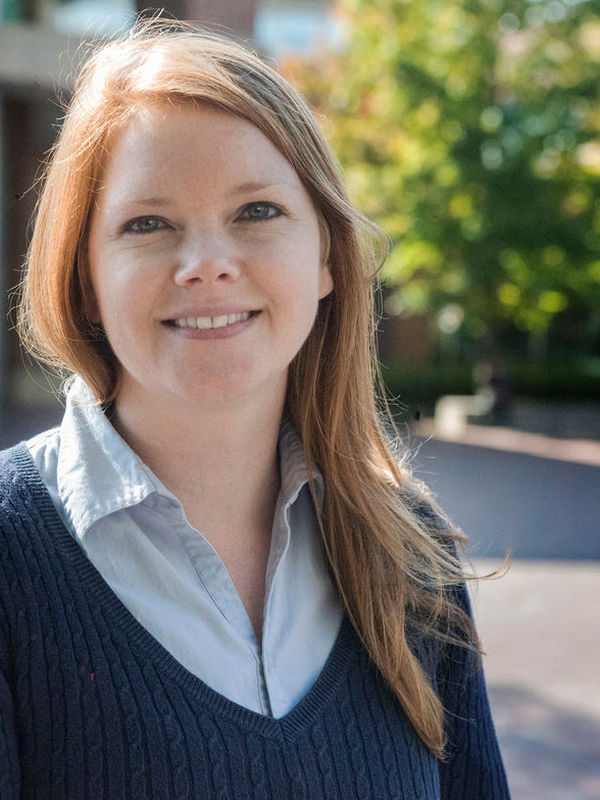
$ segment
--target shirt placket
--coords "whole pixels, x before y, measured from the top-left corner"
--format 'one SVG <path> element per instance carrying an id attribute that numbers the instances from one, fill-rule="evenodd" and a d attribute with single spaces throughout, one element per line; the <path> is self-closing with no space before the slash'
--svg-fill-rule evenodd
<path id="1" fill-rule="evenodd" d="M 217 609 L 232 627 L 237 635 L 244 643 L 255 662 L 256 674 L 256 690 L 262 713 L 271 717 L 271 705 L 266 683 L 261 644 L 258 640 L 245 608 L 226 567 L 217 552 L 201 533 L 192 527 L 186 520 L 182 518 L 183 528 L 181 537 L 188 556 L 206 592 Z"/>

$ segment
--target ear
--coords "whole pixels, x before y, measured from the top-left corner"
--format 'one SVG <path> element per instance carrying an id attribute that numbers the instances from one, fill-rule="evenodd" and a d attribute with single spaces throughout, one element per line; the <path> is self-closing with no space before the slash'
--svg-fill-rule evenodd
<path id="1" fill-rule="evenodd" d="M 334 290 L 334 284 L 330 269 L 329 263 L 324 263 L 320 265 L 319 280 L 319 291 L 318 296 L 320 300 L 329 295 Z"/>
<path id="2" fill-rule="evenodd" d="M 321 261 L 319 279 L 319 300 L 324 298 L 332 292 L 334 288 L 333 278 L 331 274 L 329 259 L 331 248 L 331 233 L 328 225 L 322 214 L 317 212 L 320 243 L 320 259 Z"/>

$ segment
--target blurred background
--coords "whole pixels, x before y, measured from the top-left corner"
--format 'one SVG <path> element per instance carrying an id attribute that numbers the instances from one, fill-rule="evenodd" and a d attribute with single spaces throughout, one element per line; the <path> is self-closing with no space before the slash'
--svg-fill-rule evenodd
<path id="1" fill-rule="evenodd" d="M 310 102 L 343 167 L 352 200 L 387 232 L 391 251 L 381 271 L 379 353 L 392 407 L 418 472 L 470 540 L 468 553 L 480 573 L 496 568 L 510 547 L 513 565 L 505 577 L 472 588 L 473 605 L 486 651 L 486 674 L 514 800 L 593 800 L 600 792 L 600 1 L 583 0 L 183 0 L 166 4 L 166 13 L 249 42 L 271 59 Z M 59 382 L 22 356 L 14 330 L 14 299 L 27 246 L 27 227 L 35 205 L 39 169 L 55 138 L 76 70 L 88 51 L 87 42 L 125 30 L 145 7 L 127 0 L 1 0 L 0 11 L 0 294 L 6 303 L 0 326 L 0 442 L 4 447 L 60 421 Z"/>

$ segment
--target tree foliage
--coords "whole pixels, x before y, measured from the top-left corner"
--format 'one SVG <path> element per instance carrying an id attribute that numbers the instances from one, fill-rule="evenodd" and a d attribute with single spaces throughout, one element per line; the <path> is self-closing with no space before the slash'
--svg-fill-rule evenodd
<path id="1" fill-rule="evenodd" d="M 588 0 L 342 0 L 348 35 L 344 49 L 303 64 L 290 62 L 285 68 L 314 106 L 343 165 L 353 200 L 385 229 L 393 246 L 384 274 L 394 288 L 397 312 L 434 311 L 475 339 L 508 325 L 542 334 L 558 314 L 579 313 L 599 324 L 600 288 L 600 1 Z"/>

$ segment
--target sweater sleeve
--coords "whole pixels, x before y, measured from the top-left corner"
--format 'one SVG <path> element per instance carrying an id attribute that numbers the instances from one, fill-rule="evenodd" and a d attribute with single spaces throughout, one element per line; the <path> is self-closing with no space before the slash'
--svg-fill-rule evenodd
<path id="1" fill-rule="evenodd" d="M 445 758 L 439 765 L 442 800 L 510 800 L 510 794 L 491 715 L 483 671 L 475 653 L 467 648 L 455 645 L 445 645 L 438 673 L 438 684 L 445 711 L 445 722 L 448 741 Z M 461 583 L 455 590 L 454 601 L 472 617 L 472 612 L 466 585 Z"/>

